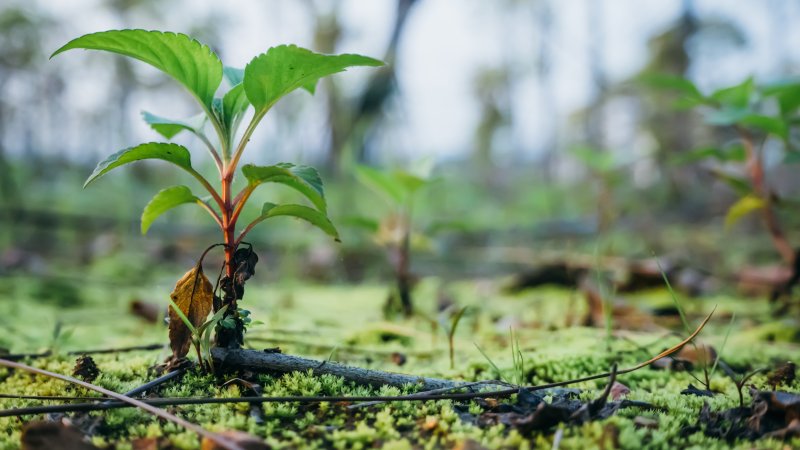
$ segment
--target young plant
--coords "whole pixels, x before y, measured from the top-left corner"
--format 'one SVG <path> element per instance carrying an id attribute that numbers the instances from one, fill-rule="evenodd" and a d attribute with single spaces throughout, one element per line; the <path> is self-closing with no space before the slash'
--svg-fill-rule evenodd
<path id="1" fill-rule="evenodd" d="M 507 383 L 513 384 L 517 386 L 523 386 L 526 380 L 525 363 L 524 357 L 521 351 L 518 338 L 512 328 L 509 329 L 510 337 L 510 343 L 512 359 L 511 377 L 506 377 L 500 369 L 478 344 L 474 343 L 475 346 L 481 354 L 487 361 L 501 380 Z"/>
<path id="2" fill-rule="evenodd" d="M 602 233 L 608 231 L 615 221 L 617 214 L 617 209 L 614 199 L 614 193 L 618 186 L 624 179 L 624 170 L 629 166 L 621 162 L 611 152 L 600 149 L 588 147 L 577 147 L 571 149 L 571 153 L 588 171 L 592 179 L 597 186 L 595 190 L 597 194 L 596 200 L 597 212 L 597 229 Z"/>
<path id="3" fill-rule="evenodd" d="M 391 315 L 397 308 L 408 318 L 414 311 L 412 298 L 413 276 L 410 270 L 412 242 L 412 220 L 415 197 L 419 190 L 427 186 L 431 180 L 401 170 L 385 171 L 361 165 L 354 169 L 358 180 L 384 198 L 390 206 L 390 213 L 378 221 L 361 220 L 361 224 L 369 228 L 374 232 L 376 241 L 386 249 L 394 271 L 396 287 L 389 294 L 385 308 L 386 315 Z"/>
<path id="4" fill-rule="evenodd" d="M 447 334 L 449 351 L 450 369 L 454 369 L 455 365 L 454 358 L 454 340 L 456 331 L 463 316 L 469 307 L 465 306 L 458 310 L 458 311 L 451 315 L 449 324 L 444 317 L 440 317 L 440 324 Z"/>
<path id="5" fill-rule="evenodd" d="M 730 186 L 739 195 L 739 200 L 730 207 L 725 218 L 725 227 L 729 228 L 740 218 L 752 212 L 759 212 L 775 248 L 787 265 L 793 266 L 795 258 L 795 252 L 784 232 L 776 210 L 783 202 L 769 185 L 763 156 L 765 146 L 769 141 L 782 149 L 784 165 L 800 162 L 800 151 L 792 140 L 792 130 L 797 128 L 797 114 L 800 107 L 800 78 L 758 87 L 751 77 L 739 84 L 704 94 L 688 79 L 666 75 L 649 75 L 643 81 L 655 87 L 677 91 L 683 96 L 676 106 L 682 108 L 699 108 L 704 111 L 707 124 L 731 132 L 735 139 L 724 145 L 716 145 L 695 150 L 676 159 L 681 163 L 712 161 L 716 163 L 710 170 L 713 175 Z M 738 166 L 738 174 L 724 169 Z"/>
<path id="6" fill-rule="evenodd" d="M 181 321 L 191 334 L 190 342 L 195 349 L 198 358 L 198 362 L 204 370 L 213 371 L 213 359 L 210 354 L 211 346 L 211 332 L 223 318 L 224 314 L 227 309 L 227 305 L 222 307 L 206 322 L 196 328 L 177 303 L 170 299 L 170 313 L 178 316 Z"/>
<path id="7" fill-rule="evenodd" d="M 224 273 L 214 291 L 221 290 L 221 298 L 214 297 L 216 313 L 226 306 L 221 322 L 232 326 L 217 326 L 216 342 L 218 346 L 235 348 L 242 345 L 245 326 L 238 304 L 244 293 L 244 283 L 253 273 L 258 258 L 251 248 L 239 248 L 245 236 L 260 222 L 279 216 L 293 216 L 309 222 L 338 240 L 338 232 L 327 216 L 327 208 L 322 182 L 317 171 L 311 167 L 286 163 L 263 166 L 248 164 L 241 166 L 241 174 L 248 184 L 236 194 L 232 190 L 232 183 L 250 138 L 264 117 L 281 98 L 300 88 L 314 93 L 318 80 L 354 66 L 382 66 L 382 61 L 354 54 L 323 55 L 292 45 L 277 46 L 253 58 L 244 69 L 226 67 L 209 47 L 183 34 L 140 30 L 113 30 L 84 35 L 71 41 L 54 52 L 51 57 L 72 49 L 103 50 L 140 60 L 169 75 L 182 85 L 196 101 L 201 113 L 189 119 L 172 120 L 144 112 L 144 120 L 157 132 L 168 140 L 183 132 L 193 133 L 210 154 L 216 167 L 216 187 L 192 165 L 190 151 L 185 147 L 174 143 L 150 142 L 121 150 L 100 163 L 86 181 L 88 185 L 111 170 L 132 162 L 148 159 L 159 159 L 172 163 L 195 178 L 210 197 L 204 200 L 185 185 L 169 187 L 157 193 L 143 211 L 141 223 L 142 232 L 146 233 L 153 221 L 164 212 L 182 204 L 195 204 L 206 210 L 221 231 L 225 258 Z M 259 217 L 243 227 L 238 226 L 240 215 L 256 188 L 266 183 L 279 183 L 295 189 L 309 201 L 311 205 L 264 203 Z M 183 311 L 197 328 L 206 318 Z M 238 132 L 243 120 L 249 116 L 249 122 L 242 133 Z M 224 78 L 228 88 L 219 92 Z M 195 276 L 205 279 L 201 268 Z"/>

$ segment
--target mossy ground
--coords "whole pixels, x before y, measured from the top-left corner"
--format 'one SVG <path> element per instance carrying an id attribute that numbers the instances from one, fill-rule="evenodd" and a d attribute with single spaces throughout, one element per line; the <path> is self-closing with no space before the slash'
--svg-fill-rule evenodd
<path id="1" fill-rule="evenodd" d="M 286 353 L 336 360 L 358 366 L 423 375 L 473 380 L 502 377 L 513 379 L 509 328 L 513 327 L 524 357 L 527 384 L 564 380 L 605 371 L 616 361 L 624 368 L 646 359 L 681 339 L 669 330 L 687 334 L 677 319 L 654 317 L 644 331 L 622 331 L 574 326 L 586 310 L 581 295 L 568 290 L 538 289 L 514 296 L 503 294 L 496 280 L 474 280 L 449 283 L 444 289 L 457 304 L 470 306 L 456 333 L 454 368 L 450 368 L 445 333 L 435 324 L 435 305 L 442 283 L 429 278 L 421 283 L 416 298 L 422 316 L 407 320 L 384 321 L 381 308 L 387 292 L 384 286 L 316 286 L 292 282 L 261 289 L 256 279 L 248 289 L 245 303 L 255 318 L 267 322 L 250 329 L 248 345 L 254 348 L 279 347 Z M 448 401 L 387 404 L 349 412 L 341 405 L 264 404 L 263 425 L 250 418 L 246 404 L 187 406 L 173 408 L 182 416 L 212 430 L 240 429 L 263 437 L 274 447 L 302 447 L 367 448 L 379 444 L 386 448 L 423 448 L 454 447 L 471 440 L 489 448 L 551 448 L 554 430 L 527 435 L 499 426 L 483 429 L 462 422 Z M 0 338 L 0 345 L 18 353 L 53 348 L 62 351 L 166 342 L 167 332 L 162 324 L 148 324 L 128 313 L 130 299 L 163 300 L 172 287 L 167 281 L 142 287 L 80 286 L 70 306 L 45 298 L 39 281 L 17 279 L 0 282 L 0 320 L 6 331 Z M 712 388 L 721 393 L 710 399 L 679 394 L 690 383 L 698 384 L 688 373 L 646 369 L 622 376 L 619 380 L 631 389 L 630 398 L 669 408 L 666 413 L 628 409 L 609 419 L 564 429 L 560 448 L 738 448 L 752 448 L 753 442 L 726 443 L 698 433 L 682 437 L 680 428 L 695 423 L 704 400 L 716 411 L 739 404 L 735 384 L 719 370 L 712 375 Z M 786 360 L 800 361 L 800 346 L 795 342 L 798 323 L 791 315 L 775 322 L 765 300 L 720 297 L 680 300 L 694 326 L 716 305 L 716 315 L 700 339 L 720 350 L 733 313 L 737 314 L 721 358 L 735 368 L 769 367 Z M 133 408 L 92 414 L 104 417 L 93 441 L 125 450 L 136 437 L 166 436 L 177 448 L 197 448 L 198 437 Z M 147 369 L 165 359 L 165 350 L 94 356 L 102 374 L 95 383 L 122 393 L 153 378 Z M 397 388 L 373 389 L 350 385 L 336 378 L 297 373 L 280 377 L 260 376 L 264 395 L 360 395 L 401 393 Z M 87 395 L 84 391 L 61 382 L 19 372 L 0 371 L 0 394 Z M 161 396 L 236 396 L 239 387 L 220 387 L 222 380 L 193 372 L 178 383 L 166 384 Z M 0 449 L 18 449 L 22 424 L 41 417 L 0 418 Z M 643 310 L 673 304 L 668 292 L 659 290 L 627 296 L 626 302 Z M 28 362 L 39 367 L 70 374 L 75 357 L 55 356 Z M 596 397 L 606 381 L 579 384 L 585 398 Z M 800 447 L 800 440 L 789 443 L 763 439 L 756 444 L 760 448 Z M 635 427 L 633 420 L 638 414 L 658 421 L 657 429 Z M 29 406 L 43 402 L 2 399 L 1 408 Z M 497 375 L 475 346 L 480 346 L 504 373 Z M 400 368 L 390 358 L 393 351 L 407 355 L 407 363 Z M 642 324 L 617 317 L 612 329 Z M 755 376 L 753 384 L 764 387 L 764 375 Z M 52 339 L 57 322 L 63 323 L 60 335 Z M 799 383 L 786 389 L 798 391 Z"/>

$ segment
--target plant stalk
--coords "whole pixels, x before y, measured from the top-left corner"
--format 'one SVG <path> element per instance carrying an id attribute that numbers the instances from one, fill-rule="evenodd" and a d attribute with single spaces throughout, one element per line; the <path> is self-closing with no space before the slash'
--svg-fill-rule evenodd
<path id="1" fill-rule="evenodd" d="M 748 173 L 751 180 L 754 192 L 764 203 L 762 210 L 762 218 L 772 240 L 774 246 L 786 264 L 790 266 L 794 265 L 795 253 L 782 228 L 774 208 L 774 203 L 772 199 L 772 194 L 764 179 L 764 169 L 760 151 L 755 148 L 752 135 L 745 129 L 741 127 L 735 127 L 739 134 L 746 152 Z"/>
<path id="2" fill-rule="evenodd" d="M 225 348 L 240 348 L 243 344 L 244 325 L 238 316 L 237 297 L 234 280 L 235 271 L 234 262 L 234 257 L 238 243 L 234 236 L 237 219 L 231 197 L 232 182 L 235 165 L 231 164 L 225 170 L 221 179 L 222 187 L 222 225 L 225 261 L 225 275 L 220 284 L 223 293 L 222 306 L 228 306 L 223 318 L 233 317 L 236 326 L 232 329 L 218 326 L 215 342 L 217 346 Z"/>

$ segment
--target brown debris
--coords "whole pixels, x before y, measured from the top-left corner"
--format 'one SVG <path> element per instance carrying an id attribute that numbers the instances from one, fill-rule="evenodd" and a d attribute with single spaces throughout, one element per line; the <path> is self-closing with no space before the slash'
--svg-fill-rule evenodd
<path id="1" fill-rule="evenodd" d="M 761 438 L 775 438 L 782 439 L 800 435 L 800 395 L 786 392 L 764 391 L 751 390 L 752 402 L 750 407 L 738 407 L 719 412 L 711 412 L 709 405 L 705 403 L 699 414 L 698 424 L 684 428 L 681 433 L 685 436 L 702 431 L 708 436 L 726 440 L 731 443 L 737 439 L 744 439 L 753 440 Z"/>
<path id="2" fill-rule="evenodd" d="M 767 384 L 771 386 L 772 390 L 776 390 L 778 387 L 790 385 L 796 379 L 796 365 L 790 361 L 783 364 L 767 375 Z"/>
<path id="3" fill-rule="evenodd" d="M 247 433 L 239 431 L 225 431 L 218 434 L 236 444 L 244 450 L 269 450 L 271 447 L 261 439 L 257 437 Z M 201 450 L 223 450 L 225 449 L 216 443 L 206 438 L 204 438 L 202 442 Z"/>
<path id="4" fill-rule="evenodd" d="M 615 381 L 612 385 L 610 393 L 612 400 L 616 401 L 630 393 L 630 389 L 625 385 L 619 382 Z"/>
<path id="5" fill-rule="evenodd" d="M 406 355 L 400 352 L 393 352 L 391 355 L 391 359 L 393 363 L 399 366 L 403 366 L 407 361 L 407 359 Z"/>
<path id="6" fill-rule="evenodd" d="M 92 357 L 84 354 L 78 357 L 73 370 L 72 375 L 85 381 L 91 383 L 100 375 L 100 371 Z"/>
<path id="7" fill-rule="evenodd" d="M 97 450 L 98 448 L 86 440 L 83 434 L 78 431 L 73 427 L 60 422 L 44 421 L 38 421 L 26 424 L 22 430 L 21 443 L 22 450 L 50 450 L 54 449 L 67 450 Z"/>
<path id="8" fill-rule="evenodd" d="M 164 312 L 159 305 L 137 299 L 131 301 L 129 306 L 131 314 L 141 318 L 150 323 L 157 323 Z"/>

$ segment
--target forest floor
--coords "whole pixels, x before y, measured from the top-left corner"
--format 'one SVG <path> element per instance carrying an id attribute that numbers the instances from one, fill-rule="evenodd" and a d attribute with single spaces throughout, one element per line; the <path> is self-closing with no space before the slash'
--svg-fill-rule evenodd
<path id="1" fill-rule="evenodd" d="M 542 392 L 496 400 L 392 402 L 363 408 L 348 408 L 348 403 L 266 403 L 256 412 L 247 403 L 180 406 L 167 409 L 212 431 L 240 430 L 259 436 L 274 448 L 562 448 L 800 448 L 800 438 L 796 437 L 798 400 L 792 395 L 747 419 L 729 413 L 723 420 L 713 414 L 739 406 L 739 391 L 727 367 L 738 376 L 762 367 L 768 371 L 752 376 L 743 388 L 744 406 L 751 406 L 750 386 L 766 392 L 777 378 L 769 373 L 788 361 L 800 361 L 797 313 L 773 317 L 767 300 L 721 295 L 674 299 L 666 289 L 637 292 L 615 300 L 613 311 L 599 327 L 581 326 L 588 309 L 583 294 L 570 289 L 539 288 L 512 295 L 502 291 L 504 280 L 478 279 L 446 283 L 424 278 L 416 292 L 417 317 L 386 321 L 381 310 L 388 290 L 382 285 L 322 286 L 291 281 L 262 288 L 254 278 L 243 303 L 262 324 L 254 325 L 247 334 L 246 345 L 257 350 L 279 347 L 283 353 L 381 370 L 467 381 L 490 379 L 534 385 L 608 372 L 615 363 L 622 369 L 646 360 L 690 334 L 674 309 L 677 299 L 692 330 L 716 307 L 713 317 L 696 342 L 714 348 L 721 363 L 700 357 L 691 345 L 674 360 L 617 377 L 630 392 L 618 386 L 611 393 L 612 410 L 542 421 L 532 417 L 541 408 L 556 416 L 602 397 L 607 378 Z M 0 346 L 12 353 L 52 351 L 53 356 L 25 359 L 26 364 L 71 375 L 77 356 L 68 352 L 167 342 L 167 329 L 161 321 L 149 323 L 129 311 L 133 299 L 165 305 L 171 282 L 137 286 L 83 285 L 70 296 L 52 294 L 48 289 L 65 289 L 56 281 L 45 283 L 38 279 L 4 278 L 0 280 Z M 96 446 L 120 449 L 151 448 L 200 448 L 199 436 L 134 408 L 88 413 L 70 415 L 77 424 L 93 423 L 91 440 Z M 265 396 L 302 395 L 394 395 L 414 392 L 413 385 L 402 389 L 356 386 L 330 376 L 317 377 L 308 372 L 279 375 L 251 375 Z M 164 361 L 170 350 L 164 349 L 91 355 L 100 372 L 94 383 L 117 392 L 127 391 L 156 377 L 148 369 Z M 246 394 L 242 384 L 223 384 L 241 374 L 206 375 L 192 369 L 182 380 L 167 383 L 148 395 L 167 397 L 232 397 Z M 52 379 L 0 368 L 0 394 L 95 396 L 99 394 Z M 0 417 L 0 449 L 19 449 L 23 426 L 44 416 Z M 447 335 L 441 324 L 451 320 L 436 307 L 448 303 L 468 308 L 455 333 L 453 368 L 449 358 Z M 773 427 L 788 425 L 788 432 L 758 437 L 742 428 L 757 418 L 767 427 L 768 415 Z M 0 398 L 0 410 L 56 403 L 51 401 Z M 710 395 L 681 394 L 691 384 L 701 390 L 708 371 Z M 800 382 L 788 379 L 777 390 L 800 393 Z M 622 399 L 644 403 L 621 407 Z"/>

